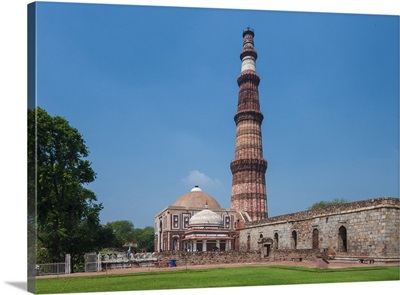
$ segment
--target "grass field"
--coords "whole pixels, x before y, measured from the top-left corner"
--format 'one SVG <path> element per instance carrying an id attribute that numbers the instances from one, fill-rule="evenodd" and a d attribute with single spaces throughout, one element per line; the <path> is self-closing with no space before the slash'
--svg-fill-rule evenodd
<path id="1" fill-rule="evenodd" d="M 41 279 L 37 279 L 37 294 L 90 292 L 119 291 L 154 290 L 194 288 L 223 287 L 258 286 L 296 284 L 309 284 L 322 283 L 379 281 L 400 280 L 399 267 L 395 266 L 333 269 L 321 269 L 301 267 L 278 266 L 258 267 L 221 268 L 196 270 L 185 270 L 162 272 L 155 272 L 75 277 L 65 277 Z"/>

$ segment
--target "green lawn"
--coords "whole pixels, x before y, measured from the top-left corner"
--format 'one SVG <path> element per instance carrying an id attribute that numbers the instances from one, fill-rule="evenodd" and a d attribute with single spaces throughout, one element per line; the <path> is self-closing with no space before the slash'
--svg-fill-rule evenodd
<path id="1" fill-rule="evenodd" d="M 85 277 L 65 277 L 42 279 L 37 279 L 37 294 L 91 292 L 114 291 L 153 290 L 191 288 L 224 287 L 259 286 L 293 284 L 302 284 L 348 282 L 386 281 L 393 280 L 399 280 L 399 267 L 395 266 L 379 267 L 371 267 L 336 269 L 322 269 L 299 267 L 273 266 L 266 267 L 255 267 L 221 268 L 197 270 L 185 270 L 162 272 L 132 273 L 133 274 L 89 276 Z"/>

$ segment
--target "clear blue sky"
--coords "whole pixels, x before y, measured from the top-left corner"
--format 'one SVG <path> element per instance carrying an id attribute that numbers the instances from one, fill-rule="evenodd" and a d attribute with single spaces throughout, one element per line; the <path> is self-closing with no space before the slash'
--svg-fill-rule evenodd
<path id="1" fill-rule="evenodd" d="M 90 151 L 89 159 L 98 177 L 90 186 L 104 206 L 100 216 L 102 223 L 118 220 L 131 220 L 136 227 L 153 226 L 154 215 L 197 184 L 216 199 L 222 207 L 229 208 L 232 177 L 229 165 L 234 156 L 235 128 L 233 117 L 236 111 L 238 90 L 236 79 L 240 72 L 240 57 L 243 27 L 251 26 L 255 31 L 255 47 L 258 53 L 257 70 L 262 79 L 259 88 L 261 109 L 265 118 L 262 126 L 264 156 L 269 163 L 266 175 L 269 217 L 305 210 L 317 201 L 339 198 L 355 201 L 386 196 L 398 197 L 399 131 L 399 16 L 392 16 L 214 9 L 170 8 L 118 5 L 38 3 L 37 20 L 37 104 L 53 115 L 65 117 L 83 136 Z"/>

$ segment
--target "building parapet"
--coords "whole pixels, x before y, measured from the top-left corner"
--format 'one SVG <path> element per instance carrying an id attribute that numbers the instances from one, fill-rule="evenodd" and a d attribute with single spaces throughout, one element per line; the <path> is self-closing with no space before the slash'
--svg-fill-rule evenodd
<path id="1" fill-rule="evenodd" d="M 334 205 L 328 206 L 321 208 L 282 215 L 261 220 L 248 222 L 246 224 L 247 227 L 256 227 L 262 225 L 268 224 L 270 225 L 274 224 L 278 224 L 290 222 L 295 222 L 324 217 L 341 214 L 341 215 L 346 214 L 362 211 L 371 210 L 379 208 L 389 208 L 400 209 L 400 199 L 396 198 L 388 197 L 379 198 L 366 200 L 353 202 Z"/>

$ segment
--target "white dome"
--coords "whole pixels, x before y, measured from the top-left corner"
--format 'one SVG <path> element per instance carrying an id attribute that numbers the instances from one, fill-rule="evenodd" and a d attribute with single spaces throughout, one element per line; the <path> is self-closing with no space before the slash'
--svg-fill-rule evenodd
<path id="1" fill-rule="evenodd" d="M 195 186 L 192 190 L 191 188 L 191 192 L 193 192 L 197 191 L 202 192 L 202 190 L 199 186 Z"/>
<path id="2" fill-rule="evenodd" d="M 201 211 L 192 216 L 190 220 L 189 221 L 189 226 L 214 226 L 223 227 L 223 219 L 216 213 L 208 209 L 205 209 Z"/>

